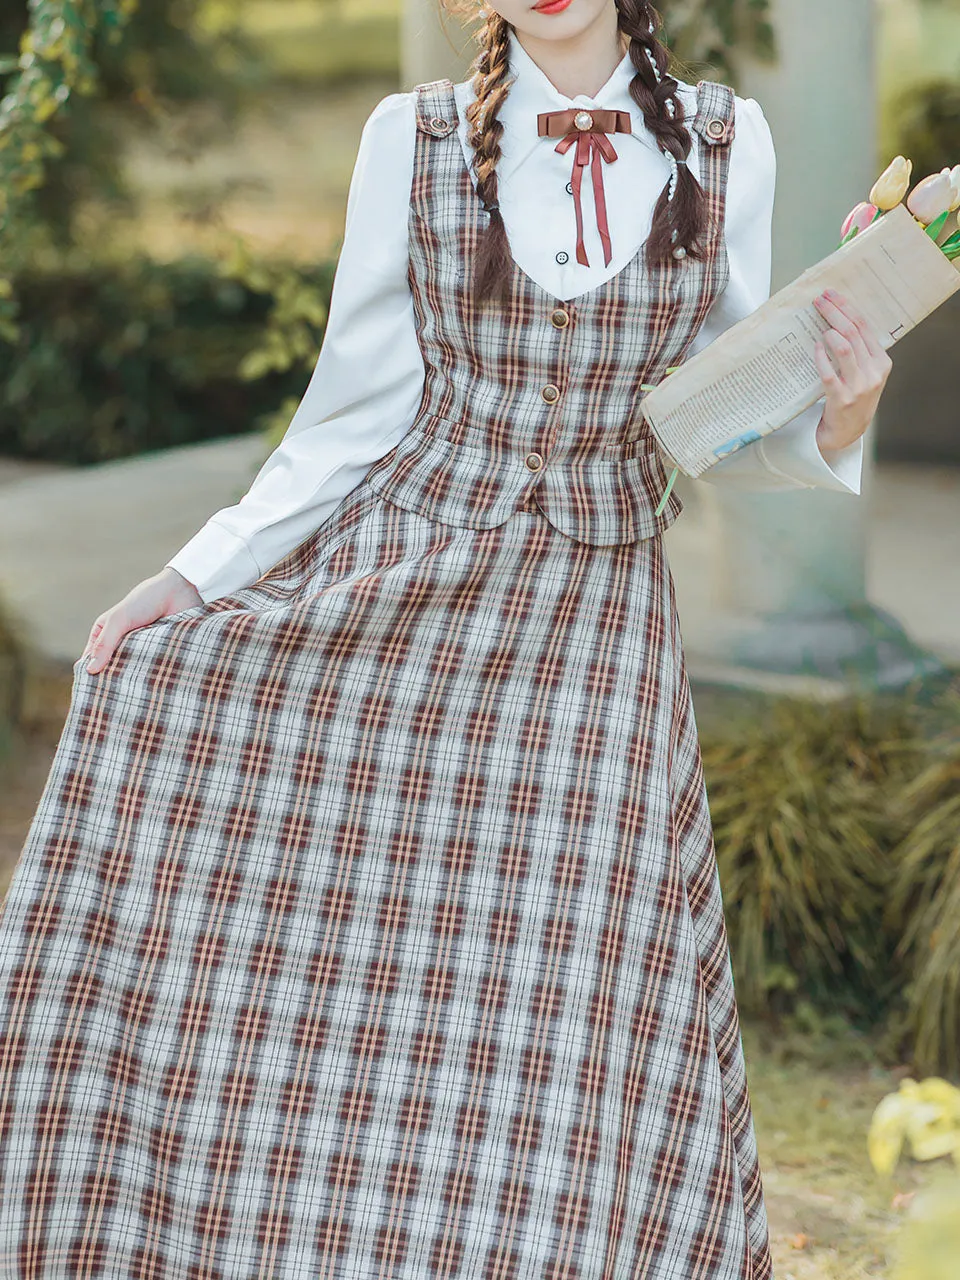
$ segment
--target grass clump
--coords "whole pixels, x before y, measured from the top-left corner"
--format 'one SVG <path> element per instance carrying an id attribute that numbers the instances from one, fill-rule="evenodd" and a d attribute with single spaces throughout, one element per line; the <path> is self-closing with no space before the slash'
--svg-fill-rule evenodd
<path id="1" fill-rule="evenodd" d="M 917 1071 L 960 1077 L 960 689 L 952 688 L 927 708 L 911 697 L 863 697 L 825 705 L 797 699 L 773 699 L 762 713 L 702 735 L 703 756 L 739 1004 L 745 1013 L 775 1020 L 785 1032 L 819 1030 L 822 1039 L 872 1037 L 880 1053 L 895 1061 L 910 1060 Z"/>
<path id="2" fill-rule="evenodd" d="M 888 931 L 898 934 L 897 959 L 903 962 L 911 978 L 904 995 L 906 1024 L 913 1041 L 917 1070 L 935 1073 L 960 1062 L 960 692 L 950 697 L 957 716 L 928 744 L 921 767 L 904 787 L 898 796 L 902 835 L 894 851 L 885 921 Z"/>
<path id="3" fill-rule="evenodd" d="M 905 706 L 881 707 L 865 700 L 825 705 L 788 699 L 773 701 L 766 716 L 703 740 L 703 755 L 740 1002 L 747 1011 L 790 1009 L 797 994 L 856 1017 L 877 1012 L 883 997 L 893 944 L 876 926 L 884 907 L 888 875 L 889 820 L 883 798 L 913 724 Z"/>

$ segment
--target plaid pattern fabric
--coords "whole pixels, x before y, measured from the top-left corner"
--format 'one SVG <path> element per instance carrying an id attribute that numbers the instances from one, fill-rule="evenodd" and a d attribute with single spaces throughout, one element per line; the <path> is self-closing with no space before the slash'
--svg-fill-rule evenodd
<path id="1" fill-rule="evenodd" d="M 771 1280 L 767 1227 L 709 815 L 670 573 L 659 536 L 599 546 L 563 533 L 524 489 L 510 519 L 475 529 L 388 500 L 365 479 L 305 541 L 251 587 L 130 632 L 99 676 L 76 663 L 70 713 L 0 920 L 0 1280 L 429 1280 Z M 489 402 L 479 402 L 462 425 L 485 425 Z M 551 372 L 548 358 L 527 370 L 537 383 Z"/>
<path id="2" fill-rule="evenodd" d="M 648 268 L 643 246 L 624 269 L 598 289 L 565 301 L 551 296 L 513 262 L 507 308 L 476 307 L 468 281 L 478 237 L 488 221 L 464 160 L 456 129 L 458 114 L 452 82 L 442 80 L 418 86 L 416 162 L 410 209 L 411 280 L 416 316 L 428 374 L 417 421 L 395 448 L 374 464 L 366 479 L 382 495 L 404 508 L 459 526 L 478 528 L 502 524 L 531 497 L 555 527 L 582 542 L 604 546 L 652 536 L 673 522 L 683 505 L 673 493 L 660 517 L 653 515 L 667 484 L 660 452 L 639 409 L 642 385 L 661 381 L 667 368 L 680 363 L 708 311 L 730 276 L 723 232 L 726 184 L 735 118 L 734 92 L 726 85 L 702 80 L 698 86 L 698 109 L 690 125 L 700 140 L 701 183 L 707 195 L 709 230 L 705 260 L 683 259 Z M 569 319 L 560 329 L 550 317 L 560 309 Z M 535 472 L 526 463 L 532 453 L 544 460 Z"/>

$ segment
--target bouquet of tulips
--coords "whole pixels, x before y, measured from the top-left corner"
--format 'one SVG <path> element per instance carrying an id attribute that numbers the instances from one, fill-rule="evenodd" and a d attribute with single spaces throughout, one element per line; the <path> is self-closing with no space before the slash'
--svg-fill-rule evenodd
<path id="1" fill-rule="evenodd" d="M 960 232 L 957 228 L 957 216 L 953 217 L 951 227 L 946 224 L 960 207 L 960 164 L 926 177 L 910 189 L 913 161 L 897 155 L 874 185 L 867 201 L 857 204 L 845 218 L 841 228 L 841 245 L 901 203 L 906 195 L 906 208 L 951 261 L 960 256 Z M 942 242 L 938 239 L 945 231 L 947 236 Z"/>

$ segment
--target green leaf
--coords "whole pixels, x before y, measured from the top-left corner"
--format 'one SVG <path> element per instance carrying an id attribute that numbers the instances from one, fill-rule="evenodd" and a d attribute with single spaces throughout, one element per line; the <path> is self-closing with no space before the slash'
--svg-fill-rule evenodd
<path id="1" fill-rule="evenodd" d="M 944 212 L 926 227 L 926 234 L 935 240 L 948 219 L 950 212 L 949 210 Z"/>

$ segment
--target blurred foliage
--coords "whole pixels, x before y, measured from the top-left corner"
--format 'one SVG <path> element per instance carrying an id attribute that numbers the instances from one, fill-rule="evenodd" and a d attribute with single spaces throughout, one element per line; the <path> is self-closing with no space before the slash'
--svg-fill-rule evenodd
<path id="1" fill-rule="evenodd" d="M 119 172 L 118 116 L 160 132 L 172 149 L 193 155 L 230 124 L 240 102 L 243 78 L 238 73 L 249 53 L 234 21 L 236 4 L 228 0 L 103 0 L 0 0 L 0 75 L 5 80 L 0 108 L 0 258 L 6 271 L 14 270 L 45 242 L 62 246 L 72 241 L 76 208 L 95 193 L 98 200 L 130 203 Z M 194 117 L 186 130 L 177 119 L 175 105 L 200 100 L 217 105 L 201 129 Z M 8 281 L 2 288 L 4 332 L 10 337 L 13 308 Z"/>
<path id="2" fill-rule="evenodd" d="M 685 70 L 689 68 L 693 79 L 697 79 L 697 64 L 703 65 L 704 79 L 708 70 L 715 71 L 719 78 L 733 85 L 738 81 L 732 51 L 747 52 L 760 61 L 772 61 L 776 55 L 776 38 L 771 16 L 770 0 L 671 0 L 658 7 L 664 15 L 664 33 L 672 54 Z"/>
<path id="3" fill-rule="evenodd" d="M 270 310 L 257 347 L 250 351 L 241 362 L 238 372 L 245 379 L 258 379 L 272 373 L 285 373 L 295 366 L 312 364 L 316 357 L 318 338 L 326 325 L 334 264 L 322 276 L 323 288 L 308 282 L 301 269 L 290 264 L 255 260 L 241 240 L 237 239 L 223 267 L 222 275 L 239 282 L 252 292 L 268 296 L 271 300 Z"/>
<path id="4" fill-rule="evenodd" d="M 942 1078 L 932 1077 L 918 1081 L 910 1078 L 901 1080 L 897 1093 L 887 1094 L 875 1107 L 867 1137 L 868 1156 L 875 1171 L 883 1177 L 890 1177 L 906 1148 L 917 1162 L 951 1158 L 954 1172 L 960 1164 L 960 1090 Z M 946 1179 L 923 1189 L 913 1200 L 898 1245 L 891 1280 L 956 1280 L 960 1245 L 960 1180 L 953 1171 Z"/>
<path id="5" fill-rule="evenodd" d="M 818 1006 L 869 1022 L 879 1020 L 890 994 L 888 975 L 894 943 L 877 928 L 889 872 L 890 824 L 883 795 L 901 763 L 901 744 L 913 732 L 907 705 L 882 706 L 866 700 L 828 704 L 788 699 L 773 701 L 766 716 L 703 738 L 703 754 L 739 997 L 745 1012 L 790 1008 L 796 993 Z"/>
<path id="6" fill-rule="evenodd" d="M 0 259 L 7 273 L 17 260 L 18 238 L 30 209 L 29 195 L 43 185 L 49 160 L 63 156 L 63 147 L 48 124 L 74 94 L 91 94 L 97 85 L 97 68 L 93 45 L 99 31 L 116 40 L 137 0 L 108 0 L 99 6 L 87 0 L 29 0 L 29 24 L 19 39 L 19 57 L 6 52 L 0 65 L 0 74 L 10 78 L 0 102 Z M 11 337 L 14 309 L 8 277 L 0 282 L 0 333 Z"/>
<path id="7" fill-rule="evenodd" d="M 74 463 L 92 463 L 155 449 L 260 429 L 273 420 L 277 404 L 302 395 L 307 379 L 302 366 L 312 362 L 319 344 L 335 267 L 331 261 L 294 277 L 278 266 L 265 273 L 234 260 L 225 264 L 194 257 L 167 266 L 142 258 L 120 264 L 93 263 L 55 271 L 25 270 L 15 280 L 21 303 L 20 334 L 13 345 L 0 346 L 0 451 L 12 455 Z"/>
<path id="8" fill-rule="evenodd" d="M 906 994 L 907 1024 L 915 1045 L 915 1060 L 920 1071 L 936 1071 L 944 1064 L 960 1063 L 960 734 L 954 726 L 930 744 L 924 766 L 905 788 L 900 799 L 908 816 L 906 834 L 894 853 L 892 878 L 886 912 L 889 926 L 899 935 L 898 955 L 906 961 L 912 978 Z"/>
<path id="9" fill-rule="evenodd" d="M 861 699 L 825 705 L 790 699 L 772 700 L 767 714 L 702 736 L 704 762 L 738 998 L 744 1012 L 790 1018 L 800 1008 L 816 1019 L 839 1017 L 860 1030 L 885 1028 L 890 1054 L 907 1054 L 918 1069 L 960 1077 L 960 694 L 954 688 L 938 698 L 935 719 L 906 697 Z"/>
<path id="10" fill-rule="evenodd" d="M 913 159 L 916 180 L 960 162 L 960 78 L 954 80 L 939 78 L 914 84 L 896 96 L 894 107 L 898 129 L 897 151 Z"/>

